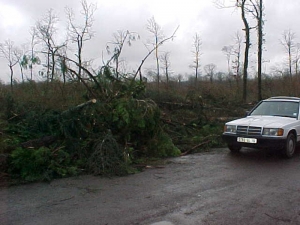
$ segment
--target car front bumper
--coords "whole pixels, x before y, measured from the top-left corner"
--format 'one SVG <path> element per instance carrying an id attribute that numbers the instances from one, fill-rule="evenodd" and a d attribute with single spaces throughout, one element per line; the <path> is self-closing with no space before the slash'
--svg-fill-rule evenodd
<path id="1" fill-rule="evenodd" d="M 282 137 L 275 137 L 255 136 L 239 136 L 235 134 L 233 134 L 223 133 L 222 138 L 228 145 L 240 146 L 241 147 L 261 148 L 273 148 L 280 149 L 284 147 L 286 142 L 286 139 Z M 255 143 L 250 143 L 238 142 L 237 139 L 238 137 L 247 138 L 254 138 L 258 141 Z"/>

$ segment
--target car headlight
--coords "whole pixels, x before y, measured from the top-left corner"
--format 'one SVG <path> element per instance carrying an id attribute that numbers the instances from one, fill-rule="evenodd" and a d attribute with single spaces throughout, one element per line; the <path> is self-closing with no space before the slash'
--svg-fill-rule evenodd
<path id="1" fill-rule="evenodd" d="M 231 133 L 236 133 L 236 125 L 225 125 L 224 128 L 224 132 Z"/>
<path id="2" fill-rule="evenodd" d="M 283 136 L 284 130 L 280 128 L 264 128 L 263 131 L 263 135 L 272 136 Z"/>

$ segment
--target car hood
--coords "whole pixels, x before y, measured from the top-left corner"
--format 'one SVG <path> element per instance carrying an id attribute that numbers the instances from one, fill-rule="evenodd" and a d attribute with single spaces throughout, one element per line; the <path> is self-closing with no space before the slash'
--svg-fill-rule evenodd
<path id="1" fill-rule="evenodd" d="M 227 123 L 227 125 L 231 125 L 248 126 L 264 127 L 275 128 L 281 128 L 289 124 L 296 122 L 296 119 L 294 118 L 285 117 L 271 116 L 249 116 L 247 117 L 231 121 Z"/>

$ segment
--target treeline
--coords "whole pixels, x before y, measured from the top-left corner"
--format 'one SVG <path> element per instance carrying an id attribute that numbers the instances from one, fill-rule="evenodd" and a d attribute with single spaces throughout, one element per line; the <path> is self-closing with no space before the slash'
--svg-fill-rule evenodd
<path id="1" fill-rule="evenodd" d="M 257 101 L 263 98 L 262 81 L 265 75 L 262 71 L 262 66 L 264 61 L 263 52 L 263 46 L 267 40 L 264 40 L 265 8 L 262 0 L 239 0 L 233 5 L 225 5 L 226 1 L 215 1 L 217 8 L 233 8 L 240 12 L 243 23 L 243 35 L 237 32 L 234 38 L 234 44 L 229 44 L 220 49 L 225 55 L 229 71 L 223 72 L 217 72 L 217 66 L 213 63 L 202 65 L 202 45 L 201 36 L 198 32 L 194 34 L 191 46 L 191 52 L 192 60 L 190 64 L 193 73 L 186 75 L 174 73 L 171 68 L 170 52 L 162 52 L 161 48 L 164 43 L 175 38 L 178 27 L 167 37 L 162 28 L 153 17 L 147 21 L 146 28 L 150 35 L 147 48 L 148 52 L 141 60 L 141 62 L 133 72 L 126 71 L 123 66 L 122 54 L 126 45 L 130 46 L 141 38 L 139 34 L 128 30 L 115 32 L 112 40 L 105 44 L 106 52 L 111 55 L 110 59 L 104 62 L 95 69 L 92 67 L 93 59 L 87 59 L 82 55 L 87 54 L 86 44 L 95 38 L 94 25 L 97 8 L 96 4 L 82 0 L 80 13 L 81 19 L 77 18 L 76 13 L 73 9 L 67 6 L 64 11 L 67 21 L 65 33 L 58 29 L 63 24 L 59 24 L 59 19 L 55 12 L 51 9 L 30 28 L 30 42 L 25 44 L 20 47 L 16 46 L 12 40 L 8 40 L 0 44 L 0 55 L 6 59 L 10 72 L 11 90 L 17 81 L 15 69 L 21 74 L 21 81 L 37 79 L 51 82 L 55 80 L 66 82 L 78 81 L 86 85 L 87 82 L 92 82 L 99 86 L 100 74 L 104 73 L 105 67 L 110 69 L 116 80 L 131 79 L 142 81 L 149 80 L 156 83 L 158 90 L 161 83 L 167 83 L 175 80 L 179 82 L 189 79 L 197 81 L 207 80 L 211 81 L 228 79 L 242 84 L 241 97 L 245 103 L 248 97 L 248 79 L 257 79 Z M 294 32 L 288 30 L 284 32 L 280 41 L 288 55 L 288 66 L 272 68 L 273 74 L 278 74 L 291 76 L 298 73 L 299 58 L 299 46 L 296 41 Z M 255 70 L 255 75 L 251 78 L 249 74 L 249 63 L 252 50 L 257 56 Z M 155 69 L 144 69 L 144 63 L 153 54 L 155 59 Z"/>

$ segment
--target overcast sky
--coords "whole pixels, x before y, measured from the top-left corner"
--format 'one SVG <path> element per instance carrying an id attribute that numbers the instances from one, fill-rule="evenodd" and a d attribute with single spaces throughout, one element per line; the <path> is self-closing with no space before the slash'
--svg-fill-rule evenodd
<path id="1" fill-rule="evenodd" d="M 94 59 L 95 65 L 101 66 L 102 59 L 108 59 L 105 47 L 108 42 L 113 40 L 112 34 L 119 30 L 127 30 L 139 33 L 141 38 L 130 47 L 126 47 L 121 56 L 127 63 L 127 71 L 135 70 L 147 53 L 145 45 L 151 36 L 146 28 L 148 20 L 153 16 L 164 32 L 165 36 L 170 36 L 178 25 L 179 27 L 175 39 L 167 43 L 160 48 L 161 52 L 170 52 L 171 69 L 176 74 L 194 73 L 189 66 L 193 60 L 192 52 L 193 37 L 197 31 L 200 35 L 202 40 L 201 70 L 204 74 L 203 68 L 206 64 L 215 63 L 218 71 L 226 72 L 226 57 L 221 50 L 224 46 L 234 44 L 234 34 L 239 31 L 243 35 L 240 12 L 231 8 L 219 9 L 214 5 L 213 0 L 187 0 L 183 1 L 165 0 L 88 0 L 88 2 L 97 4 L 94 26 L 95 35 L 92 40 L 87 43 L 84 51 L 86 60 Z M 13 40 L 16 46 L 30 41 L 29 29 L 52 8 L 59 18 L 59 33 L 64 35 L 66 26 L 65 5 L 73 9 L 78 17 L 81 6 L 80 0 L 0 0 L 0 43 L 8 39 Z M 300 42 L 300 28 L 299 24 L 300 0 L 264 0 L 265 10 L 265 24 L 264 28 L 265 38 L 264 69 L 267 73 L 272 66 L 284 63 L 286 53 L 280 42 L 284 30 L 292 30 L 296 35 L 295 42 Z M 0 59 L 0 80 L 9 81 L 9 70 L 5 60 Z M 146 68 L 154 66 L 154 57 L 148 57 Z M 251 50 L 252 55 L 256 53 L 255 42 Z M 15 78 L 19 80 L 17 67 L 15 69 Z M 253 32 L 252 37 L 254 41 L 256 36 Z M 233 1 L 227 0 L 228 4 Z"/>

